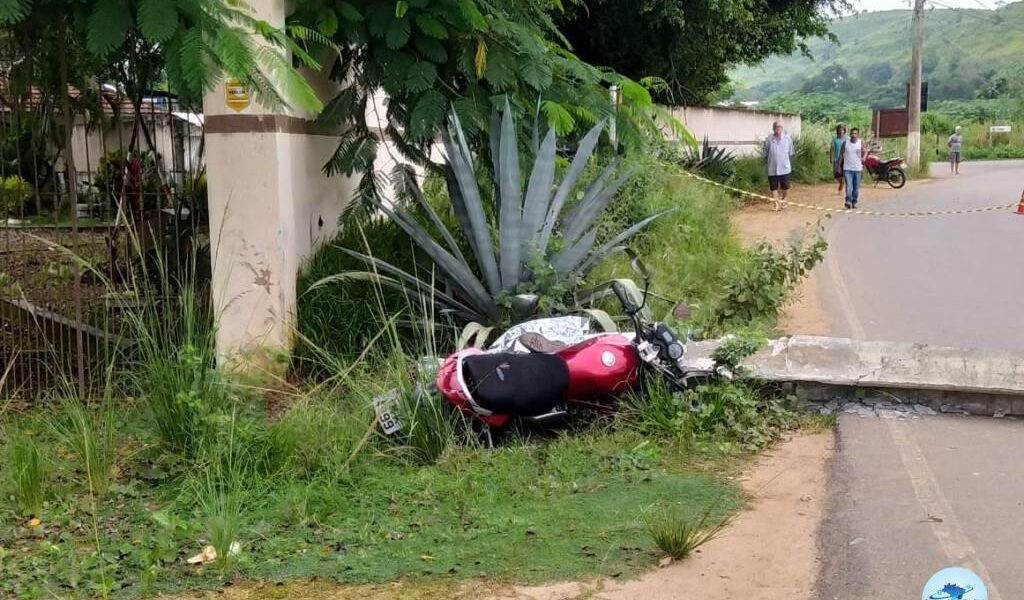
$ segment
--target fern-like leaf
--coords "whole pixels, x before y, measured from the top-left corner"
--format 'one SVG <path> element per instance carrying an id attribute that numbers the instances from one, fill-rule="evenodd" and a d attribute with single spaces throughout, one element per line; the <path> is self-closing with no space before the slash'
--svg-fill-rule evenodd
<path id="1" fill-rule="evenodd" d="M 348 2 L 343 1 L 337 3 L 336 6 L 339 16 L 347 21 L 360 22 L 364 20 L 363 14 L 354 6 Z"/>
<path id="2" fill-rule="evenodd" d="M 483 15 L 477 7 L 474 0 L 458 0 L 458 5 L 462 15 L 469 23 L 473 28 L 479 31 L 485 31 L 489 28 L 487 22 Z"/>
<path id="3" fill-rule="evenodd" d="M 107 55 L 123 43 L 132 24 L 131 19 L 131 13 L 125 0 L 97 0 L 88 21 L 87 36 L 87 47 L 93 54 L 102 57 Z"/>
<path id="4" fill-rule="evenodd" d="M 18 22 L 25 18 L 28 14 L 31 7 L 31 0 L 0 0 L 0 24 L 10 24 Z"/>
<path id="5" fill-rule="evenodd" d="M 151 43 L 161 43 L 167 41 L 176 32 L 178 25 L 178 16 L 175 3 L 168 0 L 139 0 L 137 15 L 138 25 L 144 38 Z"/>
<path id="6" fill-rule="evenodd" d="M 339 24 L 337 15 L 334 10 L 325 7 L 318 12 L 316 20 L 317 31 L 324 36 L 329 37 L 333 36 L 337 33 Z"/>
<path id="7" fill-rule="evenodd" d="M 204 62 L 204 43 L 202 30 L 198 27 L 192 27 L 182 33 L 178 47 L 178 62 L 182 80 L 193 90 L 204 91 L 206 87 L 206 66 Z"/>
<path id="8" fill-rule="evenodd" d="M 218 57 L 224 71 L 238 77 L 247 77 L 255 68 L 255 63 L 252 51 L 247 38 L 243 33 L 231 28 L 222 28 L 213 42 L 214 55 Z"/>
<path id="9" fill-rule="evenodd" d="M 404 85 L 405 89 L 412 93 L 419 93 L 431 88 L 433 85 L 437 75 L 437 70 L 434 64 L 428 62 L 418 61 L 411 66 L 406 73 Z"/>
<path id="10" fill-rule="evenodd" d="M 388 48 L 395 50 L 400 49 L 408 43 L 411 32 L 411 24 L 409 19 L 403 18 L 392 20 L 385 32 L 385 42 Z"/>
<path id="11" fill-rule="evenodd" d="M 416 35 L 414 38 L 414 47 L 423 57 L 437 64 L 444 64 L 448 59 L 448 53 L 444 45 L 436 39 L 422 35 Z"/>
<path id="12" fill-rule="evenodd" d="M 541 111 L 544 115 L 549 125 L 554 128 L 558 135 L 565 135 L 573 131 L 576 125 L 575 120 L 570 112 L 559 103 L 551 101 L 544 101 L 541 105 Z"/>
<path id="13" fill-rule="evenodd" d="M 264 46 L 257 50 L 257 61 L 260 67 L 260 71 L 264 73 L 268 79 L 288 102 L 292 106 L 317 115 L 323 108 L 323 104 L 307 80 L 293 68 L 290 62 L 278 53 L 275 49 Z"/>
<path id="14" fill-rule="evenodd" d="M 423 93 L 416 102 L 410 115 L 410 135 L 414 138 L 422 139 L 431 136 L 444 119 L 446 104 L 446 99 L 441 93 L 434 89 L 430 89 Z"/>
<path id="15" fill-rule="evenodd" d="M 415 22 L 419 30 L 430 37 L 437 39 L 447 39 L 449 35 L 447 27 L 439 20 L 435 17 L 429 14 L 420 14 L 415 17 Z"/>
<path id="16" fill-rule="evenodd" d="M 535 57 L 535 59 L 525 61 L 520 68 L 520 75 L 526 83 L 536 91 L 541 91 L 545 90 L 551 85 L 553 76 L 551 68 L 539 57 Z"/>

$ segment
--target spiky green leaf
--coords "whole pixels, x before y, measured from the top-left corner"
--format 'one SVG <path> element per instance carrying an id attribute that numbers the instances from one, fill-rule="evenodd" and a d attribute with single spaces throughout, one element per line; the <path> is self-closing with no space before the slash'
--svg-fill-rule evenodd
<path id="1" fill-rule="evenodd" d="M 414 240 L 417 245 L 434 263 L 441 270 L 449 284 L 465 293 L 476 306 L 486 307 L 490 317 L 497 313 L 492 297 L 485 289 L 466 263 L 460 261 L 454 256 L 439 245 L 422 227 L 399 211 L 397 212 L 379 202 L 374 202 L 376 208 L 388 216 L 396 223 Z"/>
<path id="2" fill-rule="evenodd" d="M 544 250 L 536 246 L 544 218 L 549 208 L 552 195 L 552 190 L 556 167 L 555 155 L 556 151 L 556 138 L 555 131 L 552 127 L 547 133 L 536 154 L 532 171 L 529 179 L 523 209 L 523 232 L 531 250 Z"/>
<path id="3" fill-rule="evenodd" d="M 409 168 L 400 165 L 399 167 L 401 176 L 404 180 L 407 187 L 437 231 L 441 234 L 448 247 L 449 251 L 458 259 L 464 263 L 468 263 L 454 238 L 424 195 Z"/>
<path id="4" fill-rule="evenodd" d="M 571 244 L 568 244 L 551 259 L 551 266 L 560 276 L 565 276 L 571 273 L 586 257 L 593 247 L 596 240 L 597 228 L 593 228 L 580 239 Z"/>
<path id="5" fill-rule="evenodd" d="M 87 41 L 88 50 L 98 56 L 105 56 L 118 47 L 123 43 L 132 25 L 131 12 L 126 0 L 98 0 L 88 20 Z"/>
<path id="6" fill-rule="evenodd" d="M 460 128 L 457 122 L 451 127 L 456 131 L 443 130 L 442 137 L 451 173 L 454 177 L 455 184 L 449 183 L 449 189 L 456 187 L 465 212 L 466 225 L 462 230 L 472 246 L 477 259 L 478 266 L 491 293 L 496 295 L 500 290 L 500 276 L 484 208 L 472 163 L 471 156 L 463 153 L 454 137 L 460 133 Z"/>
<path id="7" fill-rule="evenodd" d="M 594 267 L 607 257 L 611 252 L 619 248 L 621 244 L 662 216 L 672 212 L 676 209 L 668 209 L 651 215 L 623 231 L 607 242 L 598 249 L 590 254 L 586 261 L 576 270 L 580 276 L 584 276 Z"/>
<path id="8" fill-rule="evenodd" d="M 474 320 L 481 320 L 486 310 L 475 309 L 449 295 L 432 285 L 385 261 L 345 248 L 339 247 L 341 251 L 370 265 L 380 271 L 398 278 L 417 289 L 424 289 L 448 306 L 459 311 L 478 315 Z M 322 283 L 318 281 L 315 285 Z"/>
<path id="9" fill-rule="evenodd" d="M 405 0 L 398 0 L 395 5 L 395 17 L 400 19 L 405 16 L 408 10 L 409 6 L 408 2 Z"/>
<path id="10" fill-rule="evenodd" d="M 554 229 L 566 200 L 574 188 L 579 178 L 587 164 L 599 140 L 604 127 L 603 121 L 593 127 L 583 138 L 578 146 L 577 151 L 569 168 L 558 188 L 552 201 L 544 226 L 538 246 L 543 249 L 547 247 Z"/>
<path id="11" fill-rule="evenodd" d="M 175 3 L 167 0 L 139 0 L 137 22 L 144 37 L 148 42 L 159 43 L 167 41 L 175 32 L 178 26 L 178 16 Z"/>
<path id="12" fill-rule="evenodd" d="M 502 288 L 507 291 L 513 290 L 519 283 L 522 270 L 522 255 L 523 247 L 529 240 L 522 228 L 522 196 L 520 176 L 519 156 L 513 112 L 506 97 L 504 113 L 502 119 L 499 153 L 500 172 L 498 194 L 501 199 L 499 219 L 499 239 L 501 278 Z"/>

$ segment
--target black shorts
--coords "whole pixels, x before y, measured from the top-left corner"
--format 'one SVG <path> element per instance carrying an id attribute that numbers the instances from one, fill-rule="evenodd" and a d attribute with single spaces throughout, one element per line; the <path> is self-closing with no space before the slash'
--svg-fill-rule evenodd
<path id="1" fill-rule="evenodd" d="M 789 174 L 775 176 L 769 175 L 769 186 L 771 191 L 784 190 L 790 190 L 790 174 Z"/>

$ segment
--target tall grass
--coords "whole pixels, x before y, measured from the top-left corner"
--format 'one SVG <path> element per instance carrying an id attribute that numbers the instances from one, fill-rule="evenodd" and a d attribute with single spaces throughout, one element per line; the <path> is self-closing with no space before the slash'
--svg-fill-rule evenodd
<path id="1" fill-rule="evenodd" d="M 648 530 L 657 547 L 672 558 L 678 560 L 686 557 L 699 548 L 717 537 L 729 523 L 731 519 L 712 520 L 710 507 L 696 520 L 687 517 L 677 508 L 663 507 L 649 512 L 645 517 Z"/>
<path id="2" fill-rule="evenodd" d="M 92 409 L 84 405 L 71 388 L 69 387 L 61 397 L 59 403 L 59 412 L 49 420 L 50 427 L 56 438 L 72 450 L 84 470 L 83 483 L 95 494 L 101 496 L 106 494 L 115 476 L 114 471 L 117 447 L 117 428 L 112 397 L 107 393 L 100 405 Z"/>
<path id="3" fill-rule="evenodd" d="M 216 365 L 215 328 L 208 291 L 190 275 L 176 280 L 160 266 L 155 278 L 151 273 L 144 280 L 160 282 L 155 287 L 144 283 L 136 287 L 142 299 L 139 308 L 129 312 L 127 320 L 130 332 L 135 340 L 127 373 L 152 417 L 157 436 L 169 450 L 185 456 L 197 456 L 216 418 L 227 410 L 230 398 L 228 387 Z M 197 261 L 197 252 L 193 249 L 190 261 Z M 186 273 L 194 273 L 196 269 L 188 269 Z"/>
<path id="4" fill-rule="evenodd" d="M 834 134 L 823 125 L 814 123 L 807 123 L 802 126 L 800 135 L 793 137 L 794 149 L 794 154 L 792 158 L 792 176 L 795 181 L 806 183 L 815 183 L 833 180 L 833 174 L 830 156 L 830 142 Z"/>
<path id="5" fill-rule="evenodd" d="M 12 486 L 17 507 L 23 514 L 38 517 L 42 516 L 44 498 L 43 493 L 44 480 L 46 475 L 46 468 L 40 447 L 35 439 L 23 432 L 15 432 L 9 442 L 9 461 Z"/>
<path id="6" fill-rule="evenodd" d="M 260 492 L 263 482 L 253 467 L 253 458 L 248 449 L 240 443 L 237 434 L 237 417 L 233 414 L 218 438 L 205 446 L 198 473 L 192 480 L 192 489 L 203 518 L 203 529 L 207 541 L 216 551 L 218 564 L 224 568 L 230 567 L 240 545 L 246 513 L 252 511 L 257 500 L 262 496 Z"/>

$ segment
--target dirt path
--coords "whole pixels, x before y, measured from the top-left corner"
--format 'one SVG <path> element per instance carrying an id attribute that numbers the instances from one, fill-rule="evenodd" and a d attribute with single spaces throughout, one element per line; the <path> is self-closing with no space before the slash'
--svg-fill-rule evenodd
<path id="1" fill-rule="evenodd" d="M 798 434 L 761 455 L 741 481 L 744 491 L 751 496 L 750 504 L 720 537 L 711 541 L 693 556 L 629 582 L 605 581 L 516 588 L 497 594 L 494 598 L 524 600 L 629 600 L 633 599 L 664 600 L 700 597 L 705 600 L 731 600 L 745 598 L 764 600 L 805 600 L 811 598 L 817 574 L 816 533 L 824 513 L 826 462 L 833 450 L 833 432 Z"/>

